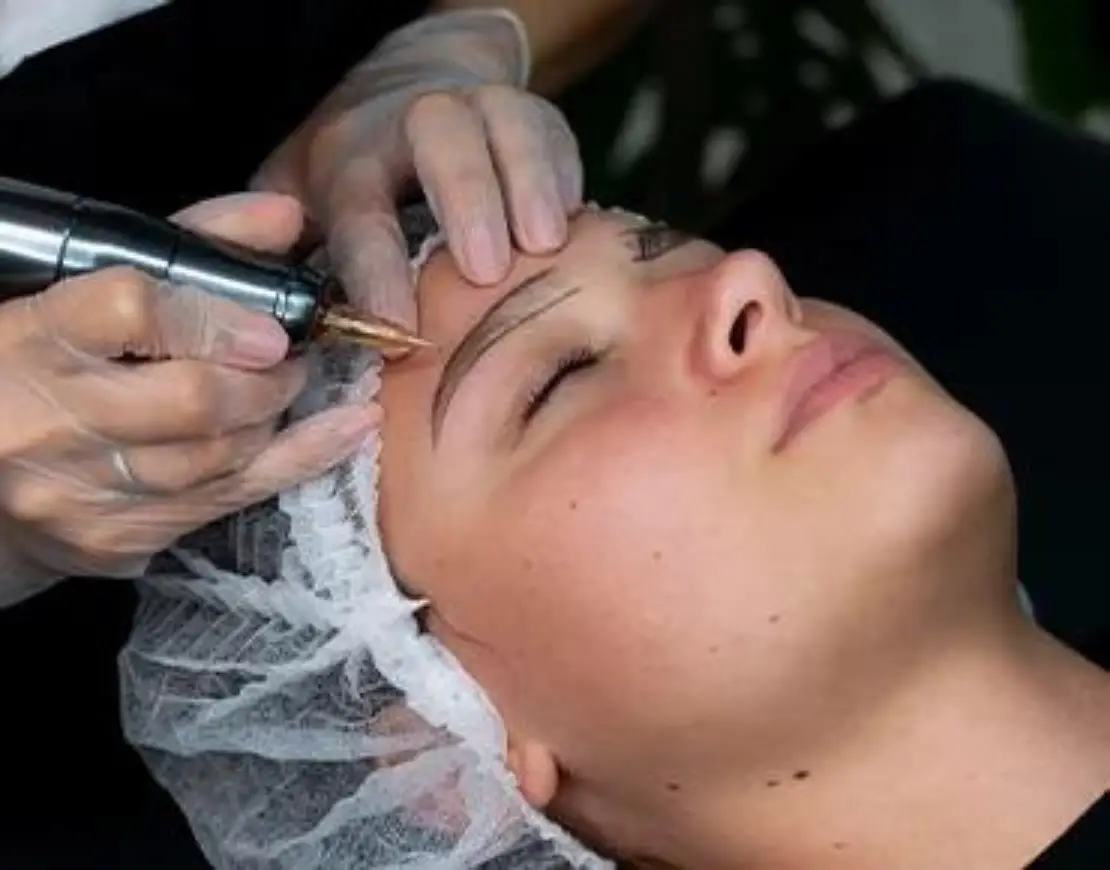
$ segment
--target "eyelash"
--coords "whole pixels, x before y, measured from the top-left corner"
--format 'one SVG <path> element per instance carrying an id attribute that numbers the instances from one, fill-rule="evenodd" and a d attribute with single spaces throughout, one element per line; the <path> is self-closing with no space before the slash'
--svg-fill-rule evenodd
<path id="1" fill-rule="evenodd" d="M 522 416 L 522 422 L 525 426 L 544 408 L 548 401 L 561 384 L 568 378 L 594 366 L 602 360 L 602 353 L 590 347 L 578 347 L 568 352 L 557 360 L 549 374 L 540 381 L 538 386 L 530 390 Z"/>

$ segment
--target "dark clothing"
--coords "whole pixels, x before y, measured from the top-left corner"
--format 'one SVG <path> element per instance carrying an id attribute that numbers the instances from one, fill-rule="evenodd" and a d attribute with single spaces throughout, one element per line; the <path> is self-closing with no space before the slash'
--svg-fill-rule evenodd
<path id="1" fill-rule="evenodd" d="M 239 190 L 265 157 L 307 115 L 323 95 L 387 33 L 424 12 L 430 0 L 317 0 L 175 0 L 167 5 L 33 56 L 0 82 L 0 173 L 120 202 L 157 213 L 168 213 L 202 198 Z"/>
<path id="2" fill-rule="evenodd" d="M 314 106 L 384 35 L 426 11 L 427 0 L 178 0 L 32 57 L 0 82 L 0 173 L 165 214 L 198 200 L 242 189 L 253 171 Z M 195 870 L 206 868 L 181 817 L 120 737 L 115 653 L 128 635 L 133 597 L 126 583 L 76 581 L 0 614 L 0 656 L 4 680 L 0 742 L 7 756 L 3 776 L 4 812 L 0 814 L 0 868 L 7 870 Z"/>
<path id="3" fill-rule="evenodd" d="M 1026 870 L 1103 870 L 1110 867 L 1110 792 L 1108 792 L 1062 836 Z"/>

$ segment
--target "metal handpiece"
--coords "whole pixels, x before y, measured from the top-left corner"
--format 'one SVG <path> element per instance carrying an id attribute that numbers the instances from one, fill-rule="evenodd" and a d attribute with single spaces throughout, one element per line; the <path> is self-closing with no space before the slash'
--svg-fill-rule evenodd
<path id="1" fill-rule="evenodd" d="M 114 266 L 131 266 L 158 280 L 195 287 L 275 318 L 287 332 L 293 346 L 327 335 L 391 351 L 405 351 L 429 344 L 388 321 L 363 316 L 341 307 L 342 291 L 335 280 L 303 264 L 208 237 L 134 210 L 0 177 L 0 301 L 36 293 L 63 279 Z"/>

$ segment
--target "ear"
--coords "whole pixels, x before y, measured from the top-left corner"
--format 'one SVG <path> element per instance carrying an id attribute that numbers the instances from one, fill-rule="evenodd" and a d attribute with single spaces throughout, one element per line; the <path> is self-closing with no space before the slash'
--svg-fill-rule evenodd
<path id="1" fill-rule="evenodd" d="M 540 741 L 527 736 L 515 735 L 510 733 L 507 746 L 506 763 L 516 782 L 523 798 L 535 809 L 543 810 L 550 804 L 558 791 L 560 775 L 558 765 L 554 755 L 546 745 Z"/>

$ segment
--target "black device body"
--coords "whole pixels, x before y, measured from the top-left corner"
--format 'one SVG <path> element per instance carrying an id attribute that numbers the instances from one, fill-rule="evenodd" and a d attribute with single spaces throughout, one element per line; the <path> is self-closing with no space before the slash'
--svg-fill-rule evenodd
<path id="1" fill-rule="evenodd" d="M 0 302 L 38 292 L 60 280 L 113 266 L 131 266 L 161 281 L 194 287 L 274 317 L 284 328 L 295 348 L 312 338 L 325 305 L 339 290 L 331 279 L 306 265 L 197 234 L 165 220 L 122 207 L 7 178 L 0 178 Z"/>

